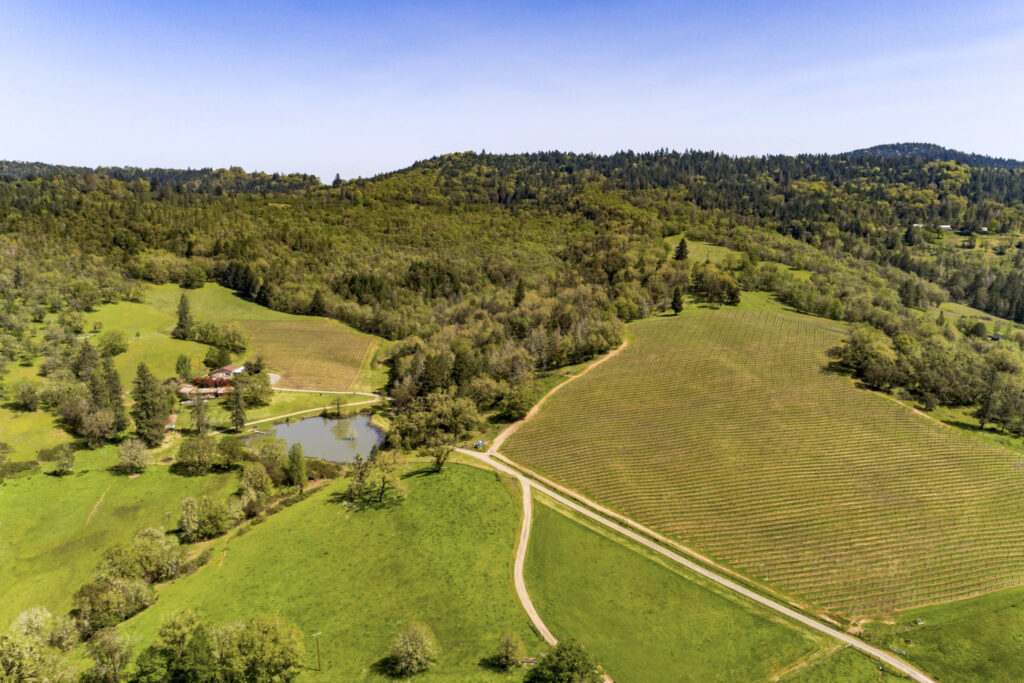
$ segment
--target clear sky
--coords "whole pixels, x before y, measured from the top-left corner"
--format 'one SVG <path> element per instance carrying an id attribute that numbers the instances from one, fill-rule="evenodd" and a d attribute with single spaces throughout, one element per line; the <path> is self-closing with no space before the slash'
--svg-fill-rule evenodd
<path id="1" fill-rule="evenodd" d="M 836 152 L 887 142 L 922 141 L 995 156 L 1024 158 L 1024 2 L 1010 2 L 656 2 L 295 2 L 63 2 L 0 0 L 0 158 L 91 166 L 242 167 L 250 170 L 311 172 L 324 178 L 374 175 L 438 154 L 468 150 L 504 152 L 551 150 L 607 153 L 622 149 L 712 149 L 733 154 Z"/>

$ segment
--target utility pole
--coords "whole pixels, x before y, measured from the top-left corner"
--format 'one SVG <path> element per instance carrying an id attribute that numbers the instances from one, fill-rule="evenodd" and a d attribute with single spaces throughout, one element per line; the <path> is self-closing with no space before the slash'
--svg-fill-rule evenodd
<path id="1" fill-rule="evenodd" d="M 321 671 L 321 664 L 319 642 L 319 637 L 321 634 L 321 632 L 318 632 L 312 635 L 314 639 L 316 644 L 317 660 L 317 671 Z"/>

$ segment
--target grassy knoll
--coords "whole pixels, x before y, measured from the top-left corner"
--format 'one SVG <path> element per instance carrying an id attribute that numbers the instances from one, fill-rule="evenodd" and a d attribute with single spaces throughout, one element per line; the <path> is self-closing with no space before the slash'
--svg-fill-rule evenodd
<path id="1" fill-rule="evenodd" d="M 56 613 L 68 611 L 72 594 L 91 577 L 103 552 L 113 544 L 130 539 L 137 530 L 149 526 L 164 526 L 170 511 L 172 524 L 176 524 L 180 500 L 187 495 L 225 495 L 237 486 L 237 475 L 214 475 L 198 478 L 188 478 L 171 474 L 166 467 L 152 466 L 134 480 L 106 469 L 116 462 L 114 447 L 107 447 L 101 450 L 83 453 L 76 460 L 76 473 L 61 479 L 43 474 L 53 466 L 46 462 L 33 475 L 8 479 L 0 487 L 0 602 L 0 625 L 6 625 L 23 609 L 37 605 L 45 606 Z"/>
<path id="2" fill-rule="evenodd" d="M 262 355 L 270 369 L 282 375 L 281 386 L 304 389 L 345 390 L 358 380 L 365 384 L 372 384 L 379 373 L 370 362 L 377 339 L 332 320 L 281 313 L 242 299 L 226 288 L 210 283 L 199 289 L 184 290 L 174 285 L 148 286 L 143 303 L 122 302 L 101 307 L 87 315 L 88 328 L 98 321 L 104 330 L 121 329 L 129 337 L 129 350 L 116 358 L 117 367 L 126 379 L 132 378 L 138 361 L 145 360 L 159 377 L 172 376 L 177 355 L 184 353 L 189 355 L 197 372 L 202 370 L 202 359 L 209 347 L 198 344 L 171 339 L 168 335 L 175 325 L 177 304 L 182 292 L 188 295 L 196 320 L 238 324 L 250 337 L 246 356 Z"/>
<path id="3" fill-rule="evenodd" d="M 895 648 L 907 653 L 905 657 L 942 681 L 1024 681 L 1024 588 L 1017 587 L 966 600 L 907 611 L 898 615 L 895 624 L 873 623 L 866 627 L 865 637 L 883 647 Z"/>
<path id="4" fill-rule="evenodd" d="M 609 537 L 586 522 L 574 521 L 545 504 L 536 505 L 525 575 L 534 605 L 557 638 L 575 637 L 596 656 L 615 681 L 713 681 L 763 680 L 809 653 L 833 645 L 829 639 L 775 618 L 756 604 L 726 595 L 698 577 L 682 571 L 619 538 Z"/>
<path id="5" fill-rule="evenodd" d="M 843 616 L 875 615 L 1020 584 L 1024 563 L 1024 460 L 1021 455 L 931 421 L 884 397 L 857 389 L 848 379 L 825 371 L 825 351 L 843 335 L 839 323 L 759 306 L 757 310 L 688 308 L 682 315 L 641 321 L 629 326 L 633 341 L 621 354 L 554 395 L 537 416 L 504 444 L 505 453 L 697 548 L 750 575 Z"/>
<path id="6" fill-rule="evenodd" d="M 542 648 L 516 598 L 511 581 L 511 566 L 518 523 L 519 497 L 492 473 L 456 464 L 439 476 L 417 472 L 405 479 L 411 495 L 398 506 L 353 512 L 333 497 L 345 484 L 337 481 L 308 500 L 272 516 L 242 536 L 219 544 L 209 565 L 162 588 L 157 604 L 124 625 L 124 630 L 148 644 L 166 613 L 188 607 L 200 610 L 214 621 L 227 622 L 261 612 L 279 613 L 295 621 L 306 635 L 311 666 L 315 664 L 313 633 L 320 630 L 324 672 L 305 671 L 299 680 L 345 681 L 381 678 L 371 668 L 387 651 L 395 631 L 408 620 L 420 620 L 432 626 L 444 650 L 434 670 L 416 680 L 479 681 L 508 679 L 479 667 L 479 660 L 495 651 L 501 631 L 512 628 L 521 634 L 533 654 Z"/>

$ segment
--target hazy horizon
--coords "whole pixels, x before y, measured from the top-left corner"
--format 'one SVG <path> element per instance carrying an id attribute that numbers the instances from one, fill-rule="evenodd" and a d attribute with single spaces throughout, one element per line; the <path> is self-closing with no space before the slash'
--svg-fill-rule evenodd
<path id="1" fill-rule="evenodd" d="M 71 165 L 192 168 L 240 166 L 248 170 L 350 178 L 396 170 L 436 155 L 467 150 L 509 153 L 554 150 L 606 154 L 621 150 L 704 149 L 735 155 L 834 153 L 895 142 L 925 142 L 988 156 L 1024 159 L 1024 142 L 1016 113 L 1024 104 L 1024 8 L 1014 3 L 859 3 L 854 7 L 800 2 L 777 8 L 744 1 L 717 4 L 523 3 L 511 6 L 471 3 L 306 4 L 296 8 L 283 3 L 147 6 L 115 1 L 96 8 L 55 2 L 12 2 L 0 7 L 0 72 L 9 103 L 0 112 L 0 158 Z"/>

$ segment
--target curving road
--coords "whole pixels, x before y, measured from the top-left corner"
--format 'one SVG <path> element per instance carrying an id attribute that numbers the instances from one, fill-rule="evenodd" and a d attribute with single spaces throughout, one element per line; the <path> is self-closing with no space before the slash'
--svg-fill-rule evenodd
<path id="1" fill-rule="evenodd" d="M 725 588 L 805 626 L 846 644 L 920 683 L 937 683 L 927 674 L 893 654 L 742 585 L 666 547 L 675 547 L 713 566 L 712 560 L 690 550 L 637 522 L 611 510 L 510 460 L 498 452 L 504 441 L 535 415 L 548 398 L 564 386 L 620 353 L 628 345 L 625 340 L 620 346 L 545 394 L 523 419 L 505 428 L 494 440 L 489 451 L 483 452 L 460 448 L 453 450 L 478 460 L 495 470 L 516 478 L 523 490 L 523 522 L 514 565 L 514 581 L 516 591 L 533 624 L 548 643 L 554 645 L 556 640 L 537 613 L 526 589 L 523 572 L 532 516 L 532 489 L 537 490 L 565 507 L 610 529 Z"/>
<path id="2" fill-rule="evenodd" d="M 523 518 L 520 536 L 514 564 L 514 579 L 515 589 L 520 600 L 531 621 L 538 632 L 548 644 L 553 646 L 557 644 L 557 640 L 544 623 L 534 607 L 525 585 L 524 574 L 524 565 L 531 527 L 532 519 L 532 487 L 530 482 L 523 476 L 515 474 L 521 486 L 523 494 Z"/>

